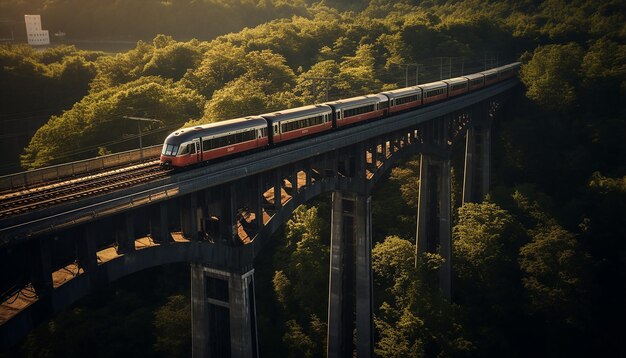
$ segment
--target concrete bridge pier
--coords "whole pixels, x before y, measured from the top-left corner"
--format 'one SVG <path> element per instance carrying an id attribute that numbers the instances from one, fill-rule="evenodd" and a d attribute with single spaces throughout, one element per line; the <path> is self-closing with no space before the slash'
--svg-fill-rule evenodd
<path id="1" fill-rule="evenodd" d="M 197 358 L 212 357 L 258 357 L 258 352 L 254 282 L 254 269 L 240 271 L 235 270 L 225 271 L 211 268 L 195 262 L 191 267 L 191 299 L 192 321 L 192 356 Z"/>
<path id="2" fill-rule="evenodd" d="M 332 195 L 332 208 L 330 264 L 327 351 L 328 357 L 352 357 L 355 347 L 358 357 L 372 357 L 372 282 L 371 259 L 371 198 L 361 194 L 351 194 L 335 191 Z M 356 328 L 356 348 L 353 344 L 354 330 Z"/>
<path id="3" fill-rule="evenodd" d="M 202 211 L 201 206 L 198 205 L 198 199 L 199 193 L 192 193 L 180 198 L 180 221 L 181 231 L 186 238 L 193 240 L 198 240 L 199 237 L 198 232 L 199 227 L 198 222 L 202 215 Z"/>
<path id="4" fill-rule="evenodd" d="M 490 185 L 491 128 L 488 121 L 484 120 L 473 126 L 467 129 L 466 136 L 465 164 L 464 169 L 463 194 L 462 199 L 463 203 L 472 202 L 480 202 L 489 191 Z"/>
<path id="5" fill-rule="evenodd" d="M 162 244 L 166 244 L 172 242 L 172 238 L 171 233 L 169 226 L 168 206 L 165 202 L 161 202 L 153 205 L 149 209 L 149 214 L 150 236 L 154 241 Z"/>
<path id="6" fill-rule="evenodd" d="M 420 164 L 420 175 L 417 222 L 416 259 L 416 265 L 420 253 L 429 252 L 438 252 L 446 260 L 440 269 L 440 285 L 444 296 L 450 301 L 452 295 L 451 270 L 452 260 L 451 225 L 451 183 L 450 162 L 449 158 L 439 159 L 422 154 Z"/>

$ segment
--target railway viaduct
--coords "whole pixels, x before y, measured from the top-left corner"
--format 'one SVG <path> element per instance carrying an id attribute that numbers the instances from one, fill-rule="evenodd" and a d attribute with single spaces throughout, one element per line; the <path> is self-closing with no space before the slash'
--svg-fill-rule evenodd
<path id="1" fill-rule="evenodd" d="M 465 145 L 463 202 L 480 201 L 489 188 L 491 124 L 504 99 L 519 81 L 515 78 L 475 92 L 416 110 L 268 150 L 234 158 L 97 196 L 64 202 L 37 210 L 0 218 L 0 266 L 2 270 L 2 305 L 16 311 L 1 318 L 0 339 L 3 346 L 14 344 L 39 323 L 84 296 L 92 289 L 143 269 L 174 262 L 187 262 L 191 264 L 192 349 L 194 357 L 257 357 L 258 353 L 255 304 L 254 260 L 273 234 L 298 206 L 323 193 L 332 192 L 332 204 L 327 352 L 329 357 L 352 356 L 355 350 L 360 358 L 372 356 L 371 190 L 379 179 L 401 158 L 421 153 L 418 216 L 416 234 L 417 252 L 439 252 L 446 260 L 440 271 L 440 285 L 445 296 L 451 298 L 451 192 L 450 153 L 453 145 Z M 356 329 L 356 344 L 352 339 Z"/>

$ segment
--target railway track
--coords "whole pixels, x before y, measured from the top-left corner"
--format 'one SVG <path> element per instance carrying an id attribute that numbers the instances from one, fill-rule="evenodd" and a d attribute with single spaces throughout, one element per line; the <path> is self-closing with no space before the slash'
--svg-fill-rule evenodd
<path id="1" fill-rule="evenodd" d="M 167 175 L 172 171 L 158 165 L 157 161 L 142 164 L 73 179 L 52 184 L 45 185 L 0 195 L 0 218 L 12 216 L 69 201 L 91 196 L 97 195 L 157 179 Z"/>

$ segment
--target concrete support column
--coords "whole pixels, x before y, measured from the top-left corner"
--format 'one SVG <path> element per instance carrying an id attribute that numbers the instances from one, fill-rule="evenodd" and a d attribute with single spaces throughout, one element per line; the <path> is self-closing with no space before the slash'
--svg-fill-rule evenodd
<path id="1" fill-rule="evenodd" d="M 372 172 L 375 172 L 377 168 L 378 154 L 378 142 L 379 141 L 375 140 L 371 142 L 372 146 L 371 147 L 371 160 L 372 164 L 371 169 Z"/>
<path id="2" fill-rule="evenodd" d="M 452 244 L 451 240 L 451 184 L 450 159 L 445 159 L 440 162 L 439 189 L 439 243 L 440 253 L 445 260 L 440 269 L 440 283 L 442 291 L 445 297 L 450 301 L 452 289 L 451 286 Z"/>
<path id="3" fill-rule="evenodd" d="M 83 225 L 82 230 L 78 230 L 78 234 L 75 239 L 76 249 L 79 266 L 85 270 L 90 275 L 94 272 L 97 267 L 96 242 L 96 229 L 95 227 L 96 223 Z"/>
<path id="4" fill-rule="evenodd" d="M 256 320 L 255 291 L 254 293 L 254 270 L 251 270 L 244 274 L 230 273 L 229 278 L 229 292 L 231 352 L 231 357 L 258 357 L 258 350 Z"/>
<path id="5" fill-rule="evenodd" d="M 429 189 L 429 172 L 430 160 L 428 156 L 421 154 L 420 159 L 419 186 L 418 199 L 416 237 L 416 242 L 415 265 L 417 266 L 418 255 L 423 252 L 427 251 L 427 234 L 428 218 L 427 218 L 430 194 Z"/>
<path id="6" fill-rule="evenodd" d="M 168 225 L 168 213 L 167 206 L 166 202 L 156 204 L 152 205 L 149 209 L 150 223 L 150 235 L 152 239 L 156 242 L 163 244 L 170 242 L 172 240 Z"/>
<path id="7" fill-rule="evenodd" d="M 255 298 L 254 289 L 254 269 L 244 273 L 223 271 L 210 268 L 200 264 L 191 264 L 192 310 L 192 357 L 258 357 Z"/>
<path id="8" fill-rule="evenodd" d="M 32 241 L 32 247 L 30 250 L 30 275 L 32 283 L 36 293 L 39 297 L 47 296 L 53 290 L 52 273 L 52 247 L 51 243 L 54 238 L 44 236 Z"/>
<path id="9" fill-rule="evenodd" d="M 219 218 L 220 220 L 219 224 L 220 236 L 222 241 L 231 244 L 236 242 L 237 224 L 235 220 L 235 215 L 237 199 L 235 191 L 234 183 L 227 184 L 222 191 L 222 199 L 220 203 L 220 214 Z"/>
<path id="10" fill-rule="evenodd" d="M 38 304 L 33 312 L 33 318 L 35 322 L 42 321 L 52 313 L 52 292 L 53 288 L 52 273 L 52 241 L 56 238 L 50 237 L 42 237 L 32 241 L 30 253 L 30 275 L 32 284 L 38 299 Z"/>
<path id="11" fill-rule="evenodd" d="M 132 253 L 135 249 L 135 214 L 132 210 L 118 216 L 114 217 L 114 223 L 116 227 L 116 231 L 117 252 L 120 254 L 127 254 Z"/>
<path id="12" fill-rule="evenodd" d="M 355 347 L 359 357 L 370 357 L 372 353 L 372 284 L 371 261 L 371 198 L 360 195 L 346 194 L 336 191 L 332 194 L 331 249 L 329 287 L 328 327 L 327 339 L 328 343 L 327 352 L 328 357 L 352 357 Z M 356 321 L 356 347 L 353 344 L 353 333 Z"/>
<path id="13" fill-rule="evenodd" d="M 282 205 L 281 192 L 281 191 L 283 184 L 283 180 L 279 169 L 275 169 L 274 172 L 274 205 L 277 211 Z"/>
<path id="14" fill-rule="evenodd" d="M 450 159 L 444 159 L 436 160 L 422 154 L 420 164 L 420 175 L 416 238 L 416 248 L 415 265 L 417 266 L 418 255 L 425 252 L 435 252 L 438 246 L 440 255 L 444 258 L 445 262 L 440 269 L 440 283 L 443 294 L 447 299 L 451 300 L 451 260 L 452 256 L 451 233 L 451 182 Z"/>
<path id="15" fill-rule="evenodd" d="M 490 125 L 481 122 L 480 124 L 467 129 L 466 140 L 465 167 L 463 189 L 463 203 L 470 202 L 480 202 L 489 191 L 490 185 L 490 169 L 491 135 Z"/>
<path id="16" fill-rule="evenodd" d="M 262 180 L 261 175 L 257 175 L 249 179 L 249 211 L 255 215 L 255 218 L 253 223 L 255 228 L 255 235 L 262 228 L 263 224 L 262 202 L 263 202 L 262 194 L 261 190 L 262 186 Z"/>
<path id="17" fill-rule="evenodd" d="M 357 357 L 371 357 L 373 354 L 373 289 L 372 264 L 371 260 L 372 242 L 371 197 L 357 196 L 356 208 L 356 311 Z"/>
<path id="18" fill-rule="evenodd" d="M 475 142 L 474 127 L 467 128 L 466 135 L 465 157 L 464 172 L 463 189 L 462 198 L 462 203 L 475 202 L 474 183 L 474 170 Z"/>
<path id="19" fill-rule="evenodd" d="M 363 142 L 356 145 L 356 150 L 355 157 L 356 155 L 355 162 L 355 170 L 354 177 L 362 180 L 366 179 L 367 155 L 367 148 Z"/>
<path id="20" fill-rule="evenodd" d="M 482 141 L 481 145 L 482 149 L 481 158 L 482 175 L 481 190 L 481 199 L 489 192 L 490 186 L 490 169 L 491 147 L 491 127 L 487 125 L 482 128 L 481 133 Z"/>
<path id="21" fill-rule="evenodd" d="M 312 186 L 312 162 L 311 160 L 307 160 L 307 164 L 305 168 L 306 180 L 306 187 L 309 188 Z"/>
<path id="22" fill-rule="evenodd" d="M 197 197 L 195 193 L 191 193 L 181 198 L 180 217 L 181 226 L 181 230 L 184 236 L 189 239 L 194 240 L 198 240 L 198 215 L 197 211 L 198 203 Z"/>
<path id="23" fill-rule="evenodd" d="M 290 195 L 293 196 L 297 195 L 298 191 L 297 168 L 293 167 L 292 166 L 291 171 L 291 172 L 288 179 L 291 185 L 291 191 Z"/>

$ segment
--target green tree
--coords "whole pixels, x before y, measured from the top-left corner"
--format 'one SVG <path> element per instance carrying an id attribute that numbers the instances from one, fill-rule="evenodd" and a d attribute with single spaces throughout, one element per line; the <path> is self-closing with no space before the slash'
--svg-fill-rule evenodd
<path id="1" fill-rule="evenodd" d="M 510 213 L 491 202 L 465 203 L 459 210 L 459 222 L 453 229 L 453 248 L 455 271 L 461 279 L 471 284 L 497 291 L 501 282 L 511 271 L 511 262 L 515 262 L 511 255 L 520 244 L 524 237 L 523 229 Z"/>
<path id="2" fill-rule="evenodd" d="M 400 190 L 403 200 L 412 208 L 417 208 L 419 193 L 420 158 L 416 157 L 406 162 L 401 166 L 392 169 L 390 177 L 391 180 L 397 182 L 400 186 Z"/>
<path id="3" fill-rule="evenodd" d="M 288 350 L 288 357 L 314 357 L 315 344 L 303 331 L 301 326 L 294 320 L 286 321 L 287 331 L 283 337 L 283 341 Z"/>
<path id="4" fill-rule="evenodd" d="M 189 326 L 191 319 L 191 312 L 189 299 L 182 295 L 176 295 L 168 298 L 167 303 L 155 311 L 153 324 L 156 330 L 156 341 L 154 345 L 154 350 L 170 357 L 187 357 L 191 353 L 190 349 L 191 345 L 191 336 Z"/>
<path id="5" fill-rule="evenodd" d="M 586 266 L 578 244 L 574 235 L 557 225 L 551 225 L 535 231 L 531 242 L 523 246 L 520 250 L 520 266 L 524 274 L 522 281 L 530 299 L 530 309 L 556 321 L 563 320 L 569 324 L 576 323 L 576 313 L 584 302 L 584 286 L 582 269 Z"/>
<path id="6" fill-rule="evenodd" d="M 183 79 L 185 85 L 195 90 L 207 98 L 211 98 L 216 90 L 220 89 L 230 82 L 238 78 L 246 72 L 246 62 L 245 64 L 246 52 L 240 47 L 225 43 L 218 43 L 212 42 L 208 49 L 203 55 L 202 61 L 197 68 L 186 73 Z"/>
<path id="7" fill-rule="evenodd" d="M 354 56 L 347 56 L 340 64 L 340 70 L 338 88 L 347 96 L 374 92 L 382 88 L 382 83 L 376 77 L 374 65 L 375 65 L 375 57 L 373 45 L 361 45 L 357 48 Z"/>
<path id="8" fill-rule="evenodd" d="M 270 83 L 267 81 L 259 81 L 242 76 L 228 83 L 222 88 L 214 93 L 213 97 L 207 102 L 204 111 L 204 115 L 202 119 L 198 121 L 193 121 L 186 124 L 188 126 L 205 123 L 210 123 L 228 119 L 254 115 L 266 112 L 271 100 L 269 96 L 262 89 Z"/>
<path id="9" fill-rule="evenodd" d="M 160 76 L 166 78 L 170 78 L 174 80 L 179 80 L 185 75 L 187 71 L 195 69 L 200 63 L 202 56 L 197 40 L 187 43 L 173 42 L 161 47 L 156 45 L 158 37 L 154 39 L 156 49 L 151 58 L 144 66 L 142 73 L 145 76 Z"/>
<path id="10" fill-rule="evenodd" d="M 472 348 L 472 343 L 465 338 L 459 320 L 458 308 L 449 304 L 443 297 L 439 288 L 439 279 L 438 270 L 443 262 L 443 258 L 437 254 L 426 253 L 419 256 L 417 268 L 414 260 L 415 248 L 413 244 L 397 237 L 388 237 L 385 241 L 376 245 L 372 251 L 372 265 L 375 287 L 379 287 L 387 294 L 376 297 L 376 307 L 381 307 L 376 312 L 375 324 L 381 338 L 377 343 L 375 351 L 377 355 L 398 357 L 410 355 L 425 356 L 447 356 L 468 353 Z"/>
<path id="11" fill-rule="evenodd" d="M 34 168 L 52 164 L 96 155 L 99 147 L 126 148 L 134 148 L 134 144 L 125 143 L 124 138 L 136 133 L 136 124 L 122 118 L 126 114 L 160 119 L 163 123 L 146 126 L 143 130 L 147 132 L 146 143 L 161 143 L 168 130 L 181 125 L 184 119 L 191 117 L 198 117 L 205 101 L 193 91 L 157 77 L 143 77 L 139 80 L 86 96 L 70 110 L 59 116 L 53 116 L 48 123 L 39 129 L 25 149 L 22 158 L 22 165 L 26 168 Z M 150 136 L 150 131 L 154 131 L 155 135 Z"/>
<path id="12" fill-rule="evenodd" d="M 527 96 L 550 110 L 562 111 L 571 107 L 578 97 L 579 74 L 583 56 L 583 52 L 580 46 L 574 43 L 559 45 L 550 45 L 539 47 L 534 51 L 532 58 L 528 63 L 522 66 L 520 77 L 528 89 Z"/>

